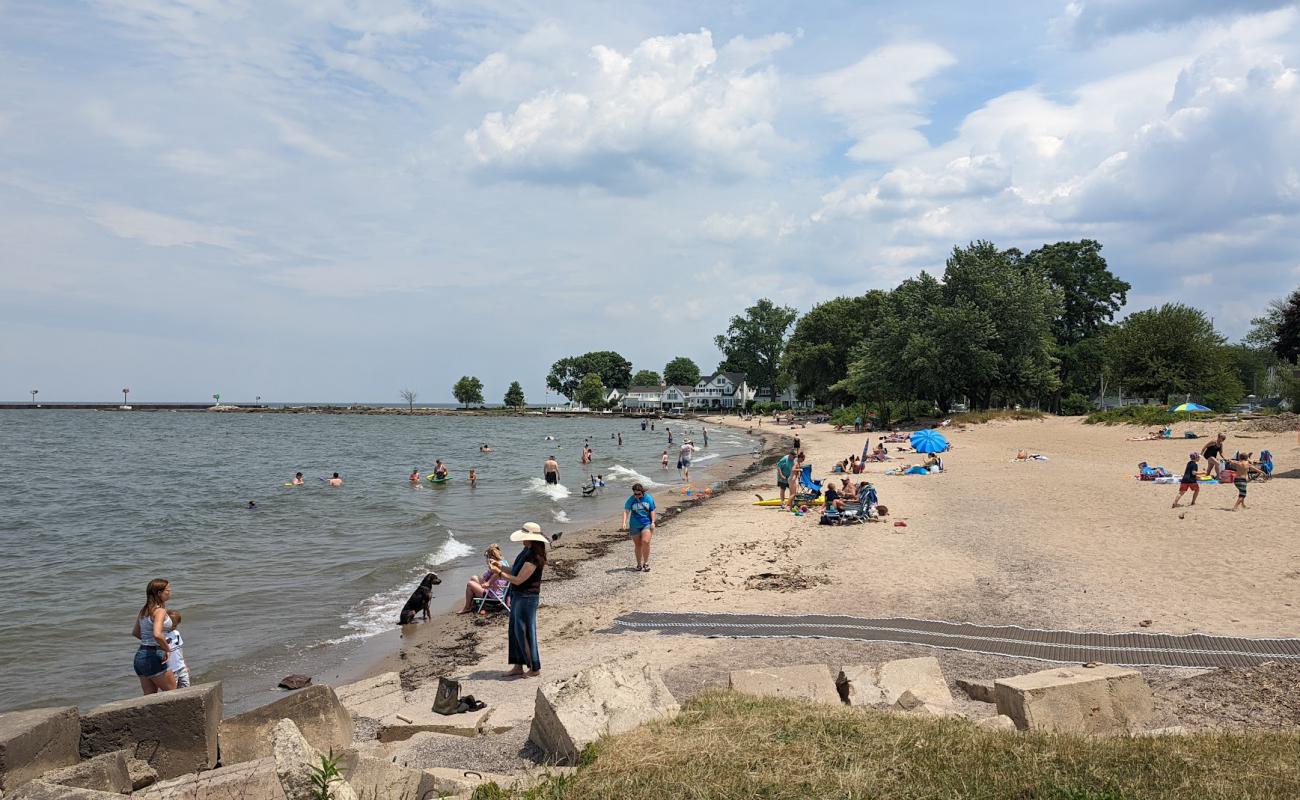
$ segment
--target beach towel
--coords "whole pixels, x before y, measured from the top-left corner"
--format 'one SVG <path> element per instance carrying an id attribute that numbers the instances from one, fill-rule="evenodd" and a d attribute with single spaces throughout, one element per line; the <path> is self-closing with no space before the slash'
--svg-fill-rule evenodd
<path id="1" fill-rule="evenodd" d="M 919 466 L 913 466 L 906 470 L 904 474 L 913 475 L 927 475 L 931 473 L 927 468 Z"/>

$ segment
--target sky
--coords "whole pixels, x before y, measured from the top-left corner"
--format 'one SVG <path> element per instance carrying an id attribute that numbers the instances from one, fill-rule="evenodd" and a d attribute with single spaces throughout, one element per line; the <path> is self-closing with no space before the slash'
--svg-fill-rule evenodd
<path id="1" fill-rule="evenodd" d="M 684 354 L 708 371 L 722 358 L 711 342 L 733 316 L 762 296 L 805 311 L 821 300 L 892 286 L 924 269 L 940 274 L 951 247 L 979 239 L 1024 249 L 1080 237 L 1100 240 L 1112 271 L 1131 283 L 1128 312 L 1176 301 L 1203 307 L 1226 337 L 1238 339 L 1267 303 L 1300 283 L 1300 6 L 1266 0 L 992 0 L 986 3 L 553 2 L 418 0 L 0 0 L 0 400 L 114 401 L 127 386 L 136 402 L 185 400 L 392 402 L 408 387 L 424 402 L 447 402 L 460 375 L 478 375 L 493 402 L 517 379 L 531 402 L 544 402 L 548 366 L 560 357 L 609 348 L 650 370 Z"/>

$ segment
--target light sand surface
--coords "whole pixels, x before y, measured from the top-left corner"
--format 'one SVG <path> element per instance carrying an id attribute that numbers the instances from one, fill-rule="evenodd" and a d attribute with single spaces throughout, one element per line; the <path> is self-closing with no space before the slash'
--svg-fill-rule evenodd
<path id="1" fill-rule="evenodd" d="M 1086 426 L 1076 419 L 1048 418 L 1041 421 L 998 423 L 943 430 L 953 443 L 941 475 L 893 477 L 881 473 L 900 462 L 869 464 L 866 473 L 891 513 L 884 522 L 847 526 L 819 526 L 816 517 L 751 506 L 754 492 L 775 496 L 773 475 L 766 473 L 670 522 L 654 537 L 651 573 L 634 573 L 631 544 L 618 541 L 609 554 L 579 563 L 578 578 L 544 586 L 539 623 L 544 678 L 553 678 L 610 658 L 630 657 L 659 666 L 676 689 L 725 681 L 725 670 L 745 666 L 944 653 L 925 648 L 815 640 L 722 640 L 611 632 L 613 618 L 628 611 L 822 612 L 866 616 L 899 616 L 1077 630 L 1128 631 L 1151 619 L 1150 632 L 1300 636 L 1300 479 L 1285 477 L 1250 485 L 1247 511 L 1230 512 L 1237 493 L 1231 485 L 1204 487 L 1195 508 L 1170 510 L 1178 487 L 1138 482 L 1132 477 L 1142 459 L 1180 473 L 1188 455 L 1206 440 L 1128 442 L 1136 428 Z M 495 706 L 492 725 L 528 727 L 537 679 L 499 680 L 506 667 L 506 628 L 498 624 L 483 629 L 477 665 L 457 670 L 468 692 Z M 754 432 L 798 434 L 817 477 L 826 477 L 835 461 L 861 451 L 866 434 L 836 433 L 825 424 L 792 430 L 767 422 Z M 1229 433 L 1229 450 L 1273 450 L 1280 472 L 1292 471 L 1300 458 L 1295 434 Z M 753 576 L 774 572 L 807 587 L 789 592 L 751 588 Z M 948 653 L 969 676 L 979 672 L 977 656 Z M 1049 456 L 1049 461 L 1011 463 L 1020 448 Z M 567 555 L 562 545 L 552 555 L 559 562 Z M 1220 429 L 1201 425 L 1203 436 Z"/>

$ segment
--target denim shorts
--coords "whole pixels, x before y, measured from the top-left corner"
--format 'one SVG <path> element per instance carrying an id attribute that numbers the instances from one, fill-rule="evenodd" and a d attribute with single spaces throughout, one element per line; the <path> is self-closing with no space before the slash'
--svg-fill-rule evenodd
<path id="1" fill-rule="evenodd" d="M 145 678 L 155 678 L 167 672 L 166 664 L 159 649 L 153 648 L 140 647 L 135 654 L 133 666 L 137 676 Z"/>

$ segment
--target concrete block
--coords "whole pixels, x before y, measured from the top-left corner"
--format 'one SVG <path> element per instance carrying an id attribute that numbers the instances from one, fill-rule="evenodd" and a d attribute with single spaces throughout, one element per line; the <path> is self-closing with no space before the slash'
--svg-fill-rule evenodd
<path id="1" fill-rule="evenodd" d="M 919 714 L 926 714 L 934 716 L 960 716 L 951 705 L 929 703 L 909 690 L 904 692 L 900 698 L 896 701 L 893 707 L 896 710 Z"/>
<path id="2" fill-rule="evenodd" d="M 1153 700 L 1149 687 L 1139 671 L 1110 665 L 1099 666 L 1058 668 L 995 681 L 995 693 L 998 712 L 1010 717 L 1021 731 L 1026 729 L 1092 734 L 1124 732 L 1141 726 L 1153 716 Z"/>
<path id="3" fill-rule="evenodd" d="M 799 699 L 839 706 L 842 702 L 829 668 L 825 665 L 817 664 L 774 668 L 731 671 L 729 678 L 729 687 L 736 691 L 759 696 Z"/>
<path id="4" fill-rule="evenodd" d="M 996 703 L 993 681 L 966 679 L 957 679 L 954 684 L 965 693 L 970 700 L 979 702 Z"/>
<path id="5" fill-rule="evenodd" d="M 323 753 L 340 752 L 352 746 L 353 723 L 350 715 L 331 688 L 325 685 L 312 685 L 281 698 L 269 704 L 223 720 L 220 727 L 220 736 L 222 763 L 228 765 L 266 757 L 272 755 L 272 732 L 281 719 L 291 719 L 310 745 Z"/>
<path id="6" fill-rule="evenodd" d="M 440 787 L 437 779 L 424 771 L 410 768 L 385 760 L 366 756 L 353 749 L 338 755 L 340 769 L 348 783 L 360 798 L 424 798 L 456 793 L 460 790 L 448 791 Z"/>
<path id="7" fill-rule="evenodd" d="M 158 772 L 146 761 L 132 757 L 127 759 L 128 774 L 134 791 L 138 791 L 154 784 L 158 781 Z"/>
<path id="8" fill-rule="evenodd" d="M 217 744 L 222 705 L 221 684 L 216 682 L 109 703 L 96 708 L 81 717 L 80 751 L 83 759 L 122 749 L 132 750 L 136 757 L 147 761 L 165 779 L 213 768 L 217 762 Z"/>
<path id="9" fill-rule="evenodd" d="M 0 714 L 0 793 L 12 791 L 25 782 L 36 779 L 47 771 L 75 764 L 79 761 L 78 745 L 80 733 L 78 711 L 73 707 L 60 707 L 9 712 Z"/>
<path id="10" fill-rule="evenodd" d="M 587 668 L 571 676 L 544 684 L 538 688 L 529 738 L 553 759 L 574 763 L 586 745 L 604 736 L 618 734 L 646 723 L 674 717 L 681 709 L 657 672 L 647 665 L 636 665 L 625 658 Z"/>
<path id="11" fill-rule="evenodd" d="M 279 722 L 273 732 L 273 756 L 276 773 L 287 800 L 314 800 L 315 794 L 312 787 L 312 769 L 321 767 L 322 757 L 305 739 L 291 720 L 285 719 Z M 333 800 L 357 800 L 357 795 L 345 780 L 340 780 L 331 786 Z"/>
<path id="12" fill-rule="evenodd" d="M 74 765 L 45 773 L 40 779 L 48 783 L 119 794 L 129 794 L 133 789 L 127 762 L 127 751 L 118 751 L 97 756 Z"/>
<path id="13" fill-rule="evenodd" d="M 42 780 L 34 780 L 25 784 L 12 794 L 6 794 L 5 797 L 11 800 L 122 800 L 123 795 L 50 783 Z"/>
<path id="14" fill-rule="evenodd" d="M 435 714 L 427 704 L 405 706 L 396 713 L 381 720 L 381 728 L 378 738 L 381 743 L 398 742 L 409 738 L 417 733 L 428 732 L 449 734 L 472 737 L 480 734 L 493 709 L 489 708 L 452 715 Z"/>
<path id="15" fill-rule="evenodd" d="M 836 681 L 840 696 L 850 705 L 859 706 L 896 705 L 908 691 L 923 703 L 938 706 L 952 706 L 953 700 L 937 659 L 932 656 L 888 661 L 873 665 L 855 665 L 842 667 Z"/>
<path id="16" fill-rule="evenodd" d="M 988 729 L 1008 731 L 1017 731 L 1016 723 L 1010 717 L 1000 714 L 995 716 L 982 719 L 977 722 L 979 727 Z"/>
<path id="17" fill-rule="evenodd" d="M 265 758 L 195 774 L 187 775 L 157 783 L 132 795 L 132 800 L 286 800 L 276 771 L 274 758 Z"/>
<path id="18" fill-rule="evenodd" d="M 353 683 L 335 687 L 334 691 L 340 702 L 353 716 L 381 720 L 397 712 L 408 704 L 401 686 L 399 672 L 388 672 Z"/>

